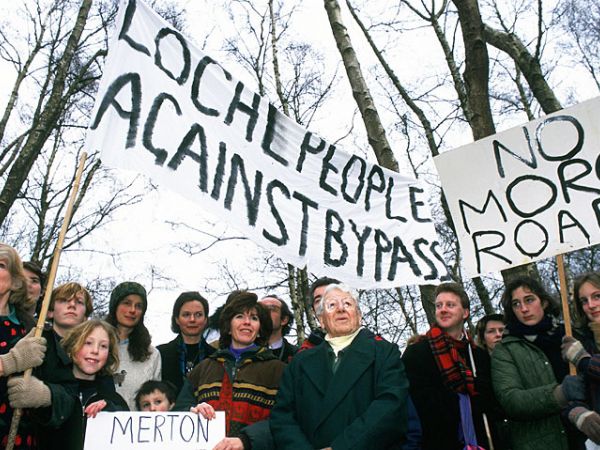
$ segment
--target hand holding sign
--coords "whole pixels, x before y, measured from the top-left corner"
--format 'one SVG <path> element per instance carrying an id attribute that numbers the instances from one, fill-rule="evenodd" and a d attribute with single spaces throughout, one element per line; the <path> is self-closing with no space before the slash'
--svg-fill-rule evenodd
<path id="1" fill-rule="evenodd" d="M 225 438 L 219 442 L 212 450 L 244 450 L 243 442 L 238 438 Z"/>
<path id="2" fill-rule="evenodd" d="M 99 412 L 100 412 L 105 408 L 107 404 L 105 400 L 100 400 L 95 402 L 94 402 L 87 406 L 84 411 L 88 418 L 95 418 Z"/>
<path id="3" fill-rule="evenodd" d="M 190 408 L 190 412 L 202 415 L 205 419 L 210 420 L 215 419 L 216 415 L 214 408 L 209 404 L 205 402 L 199 404 L 195 407 Z"/>

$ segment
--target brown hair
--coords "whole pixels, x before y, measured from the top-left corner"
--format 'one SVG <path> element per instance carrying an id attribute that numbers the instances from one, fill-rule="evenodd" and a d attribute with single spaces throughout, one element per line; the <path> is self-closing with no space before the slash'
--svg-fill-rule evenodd
<path id="1" fill-rule="evenodd" d="M 246 291 L 239 291 L 236 295 L 229 299 L 220 315 L 219 325 L 220 331 L 219 348 L 228 348 L 232 341 L 231 332 L 231 321 L 235 315 L 255 309 L 259 318 L 260 326 L 255 342 L 258 346 L 263 346 L 267 344 L 272 331 L 272 323 L 270 314 L 266 308 L 258 302 L 257 294 Z"/>
<path id="2" fill-rule="evenodd" d="M 112 375 L 119 366 L 119 357 L 118 340 L 115 328 L 104 320 L 96 319 L 91 319 L 80 324 L 68 331 L 65 336 L 61 341 L 61 345 L 72 361 L 74 355 L 82 348 L 87 338 L 96 328 L 101 327 L 106 331 L 109 338 L 109 352 L 106 364 L 98 373 L 102 375 Z"/>
<path id="3" fill-rule="evenodd" d="M 461 305 L 464 309 L 469 310 L 470 308 L 470 301 L 462 285 L 458 283 L 454 282 L 448 282 L 446 283 L 442 283 L 435 288 L 434 295 L 434 300 L 440 293 L 450 293 L 454 294 L 460 298 Z"/>
<path id="4" fill-rule="evenodd" d="M 74 282 L 68 282 L 53 289 L 48 310 L 53 312 L 55 303 L 58 299 L 69 300 L 79 293 L 83 293 L 86 311 L 85 316 L 89 317 L 93 311 L 92 299 L 90 293 L 81 284 Z"/>
<path id="5" fill-rule="evenodd" d="M 506 285 L 501 300 L 501 304 L 503 308 L 505 323 L 516 323 L 518 320 L 512 308 L 512 298 L 513 292 L 519 288 L 526 288 L 539 298 L 543 306 L 545 314 L 548 314 L 557 317 L 560 315 L 560 310 L 559 306 L 553 298 L 544 288 L 538 280 L 526 276 L 524 277 L 518 277 L 509 281 Z"/>
<path id="6" fill-rule="evenodd" d="M 576 307 L 577 317 L 579 323 L 583 325 L 587 324 L 589 321 L 586 315 L 583 310 L 583 305 L 579 296 L 579 290 L 583 284 L 587 282 L 591 284 L 598 289 L 600 289 L 600 273 L 596 272 L 587 272 L 579 276 L 574 280 L 573 295 L 573 300 Z"/>

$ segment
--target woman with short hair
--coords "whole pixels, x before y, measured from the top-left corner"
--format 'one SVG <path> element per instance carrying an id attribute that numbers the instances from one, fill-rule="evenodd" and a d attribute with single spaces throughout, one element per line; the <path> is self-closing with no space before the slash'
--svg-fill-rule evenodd
<path id="1" fill-rule="evenodd" d="M 160 353 L 162 370 L 162 380 L 170 382 L 176 387 L 176 396 L 181 389 L 185 378 L 197 364 L 215 352 L 215 348 L 209 345 L 202 335 L 208 322 L 209 307 L 208 302 L 198 291 L 182 292 L 174 302 L 171 320 L 171 330 L 178 335 L 170 342 L 156 346 Z"/>
<path id="2" fill-rule="evenodd" d="M 500 342 L 505 328 L 504 317 L 500 314 L 494 313 L 483 316 L 477 323 L 476 330 L 476 342 L 478 346 L 487 351 L 490 355 L 498 342 Z"/>
<path id="3" fill-rule="evenodd" d="M 286 365 L 275 357 L 271 351 L 266 348 L 272 327 L 269 312 L 259 303 L 256 294 L 243 291 L 234 296 L 226 305 L 220 316 L 220 327 L 219 350 L 198 364 L 188 377 L 177 400 L 176 410 L 190 410 L 210 419 L 214 418 L 215 411 L 226 411 L 226 437 L 219 445 L 242 449 L 251 448 L 253 442 L 271 437 L 267 427 L 261 428 L 260 433 L 248 432 L 247 426 L 268 418 L 278 390 L 279 380 Z"/>

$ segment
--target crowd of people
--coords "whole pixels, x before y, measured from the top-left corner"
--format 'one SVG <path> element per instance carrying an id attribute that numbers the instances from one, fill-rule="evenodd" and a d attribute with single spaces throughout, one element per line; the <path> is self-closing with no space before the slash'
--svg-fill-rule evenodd
<path id="1" fill-rule="evenodd" d="M 435 321 L 425 334 L 412 336 L 404 351 L 363 326 L 358 292 L 333 278 L 321 278 L 312 283 L 305 308 L 320 324 L 299 347 L 286 339 L 295 317 L 285 301 L 272 293 L 260 298 L 255 293 L 243 290 L 232 292 L 217 313 L 218 340 L 206 342 L 210 303 L 198 291 L 184 292 L 175 299 L 171 319 L 174 340 L 154 347 L 144 319 L 148 304 L 147 292 L 141 284 L 129 281 L 118 284 L 110 295 L 108 315 L 103 319 L 92 318 L 93 300 L 86 288 L 72 281 L 53 288 L 48 309 L 49 322 L 39 338 L 33 331 L 44 286 L 44 274 L 35 263 L 22 263 L 15 249 L 0 243 L 0 446 L 6 447 L 11 420 L 16 408 L 23 411 L 14 442 L 14 449 L 82 449 L 87 422 L 103 411 L 186 411 L 212 420 L 218 411 L 225 411 L 225 436 L 214 450 L 320 449 L 531 450 L 600 449 L 600 273 L 587 273 L 574 281 L 575 335 L 567 336 L 554 298 L 533 278 L 518 278 L 507 283 L 501 300 L 502 314 L 489 314 L 479 320 L 471 339 L 470 300 L 460 284 L 442 283 L 434 290 Z M 22 374 L 31 368 L 30 379 Z"/>

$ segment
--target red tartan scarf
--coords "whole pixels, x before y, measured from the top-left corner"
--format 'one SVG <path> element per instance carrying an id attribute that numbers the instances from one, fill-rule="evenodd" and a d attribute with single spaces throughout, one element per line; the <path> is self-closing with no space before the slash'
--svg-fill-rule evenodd
<path id="1" fill-rule="evenodd" d="M 427 339 L 433 355 L 445 385 L 454 392 L 467 394 L 471 396 L 477 395 L 475 388 L 473 375 L 472 371 L 462 355 L 469 350 L 466 346 L 470 344 L 470 340 L 457 340 L 451 337 L 439 327 L 433 326 L 426 334 Z"/>

